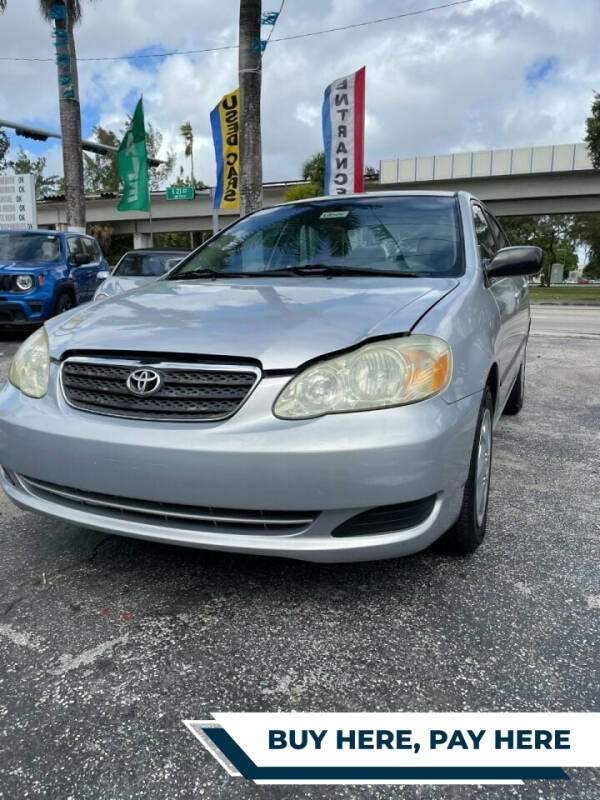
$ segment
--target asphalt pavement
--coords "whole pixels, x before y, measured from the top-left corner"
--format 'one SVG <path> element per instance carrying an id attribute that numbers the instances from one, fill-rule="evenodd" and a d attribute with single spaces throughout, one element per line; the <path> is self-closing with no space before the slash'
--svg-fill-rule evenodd
<path id="1" fill-rule="evenodd" d="M 583 337 L 595 337 L 600 339 L 600 307 L 584 306 L 535 305 L 532 307 L 532 331 L 533 335 L 576 338 Z"/>
<path id="2" fill-rule="evenodd" d="M 600 769 L 569 769 L 570 782 L 532 782 L 519 786 L 256 786 L 229 776 L 184 728 L 182 718 L 206 719 L 212 711 L 600 711 L 600 577 L 600 486 L 599 446 L 600 310 L 577 309 L 557 309 L 534 309 L 533 335 L 529 344 L 526 399 L 521 415 L 502 419 L 496 433 L 488 532 L 484 545 L 468 559 L 452 558 L 434 549 L 402 560 L 328 566 L 190 550 L 99 534 L 22 512 L 0 497 L 0 797 L 87 800 L 210 798 L 524 798 L 595 800 L 600 796 Z M 0 371 L 4 376 L 19 339 L 0 336 Z"/>

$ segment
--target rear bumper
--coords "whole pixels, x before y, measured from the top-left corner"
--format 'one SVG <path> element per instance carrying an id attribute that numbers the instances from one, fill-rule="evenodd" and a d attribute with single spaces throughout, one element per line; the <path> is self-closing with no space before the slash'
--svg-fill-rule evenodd
<path id="1" fill-rule="evenodd" d="M 316 561 L 346 561 L 393 557 L 422 550 L 447 530 L 458 516 L 469 463 L 480 398 L 477 394 L 450 405 L 440 397 L 402 408 L 332 416 L 295 422 L 277 420 L 271 413 L 272 404 L 287 378 L 264 378 L 235 417 L 219 423 L 179 424 L 121 420 L 78 411 L 67 406 L 52 379 L 52 392 L 41 400 L 31 400 L 7 384 L 0 392 L 0 464 L 19 475 L 83 491 L 145 502 L 232 509 L 319 512 L 312 522 L 290 533 L 249 529 L 244 532 L 216 531 L 213 525 L 182 526 L 170 519 L 158 522 L 63 502 L 59 498 L 31 492 L 1 476 L 0 481 L 7 495 L 21 507 L 95 529 L 135 537 L 212 549 L 283 556 Z M 381 506 L 412 502 L 434 495 L 436 499 L 428 518 L 408 529 L 336 539 L 331 532 L 339 525 L 362 511 Z"/>

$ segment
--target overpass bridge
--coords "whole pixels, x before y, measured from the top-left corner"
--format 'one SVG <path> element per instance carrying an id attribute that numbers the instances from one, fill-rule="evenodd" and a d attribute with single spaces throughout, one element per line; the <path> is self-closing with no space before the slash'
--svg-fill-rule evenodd
<path id="1" fill-rule="evenodd" d="M 533 215 L 600 211 L 600 171 L 593 170 L 586 144 L 569 144 L 461 153 L 424 157 L 385 159 L 380 161 L 380 180 L 365 182 L 366 192 L 385 190 L 466 190 L 480 197 L 497 216 L 529 214 Z M 134 234 L 135 247 L 148 244 L 151 232 L 205 232 L 213 229 L 212 201 L 209 190 L 197 192 L 194 200 L 167 200 L 164 192 L 152 194 L 152 223 L 145 212 L 117 212 L 117 196 L 93 196 L 85 199 L 88 224 L 110 224 L 117 233 Z M 41 227 L 66 228 L 66 210 L 64 198 L 48 198 L 37 203 L 38 223 Z M 264 184 L 264 206 L 281 203 L 286 189 L 302 181 L 290 181 Z M 237 217 L 237 212 L 219 211 L 219 227 L 224 227 Z"/>

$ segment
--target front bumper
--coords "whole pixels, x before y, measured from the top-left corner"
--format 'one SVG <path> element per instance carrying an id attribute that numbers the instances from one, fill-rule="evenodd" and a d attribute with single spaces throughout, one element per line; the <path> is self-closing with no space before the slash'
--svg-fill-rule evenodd
<path id="1" fill-rule="evenodd" d="M 0 327 L 30 326 L 39 324 L 52 315 L 53 308 L 52 303 L 52 297 L 45 287 L 37 287 L 28 293 L 0 293 Z"/>
<path id="2" fill-rule="evenodd" d="M 0 392 L 0 465 L 28 478 L 78 490 L 141 501 L 225 509 L 250 509 L 286 512 L 319 512 L 312 522 L 290 534 L 253 529 L 240 533 L 197 524 L 191 528 L 166 519 L 163 525 L 107 513 L 96 507 L 75 507 L 57 498 L 32 494 L 1 475 L 0 482 L 7 495 L 19 506 L 102 531 L 166 542 L 229 551 L 276 555 L 315 561 L 346 561 L 393 557 L 422 550 L 447 530 L 458 516 L 468 469 L 480 400 L 476 394 L 450 405 L 440 396 L 403 408 L 337 415 L 293 422 L 274 418 L 271 405 L 288 378 L 264 378 L 238 413 L 229 420 L 215 423 L 158 423 L 110 418 L 69 408 L 57 387 L 57 366 L 52 364 L 51 391 L 43 400 L 28 399 L 8 383 Z M 338 525 L 366 509 L 415 501 L 435 494 L 436 499 L 428 518 L 409 529 L 337 539 L 330 534 Z"/>

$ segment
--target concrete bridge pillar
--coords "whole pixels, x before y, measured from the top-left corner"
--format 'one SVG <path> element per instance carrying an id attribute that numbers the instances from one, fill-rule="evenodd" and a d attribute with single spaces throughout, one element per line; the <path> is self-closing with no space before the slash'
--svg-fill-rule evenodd
<path id="1" fill-rule="evenodd" d="M 133 237 L 133 245 L 134 249 L 149 248 L 153 246 L 153 238 L 151 233 L 141 232 L 134 232 Z"/>

